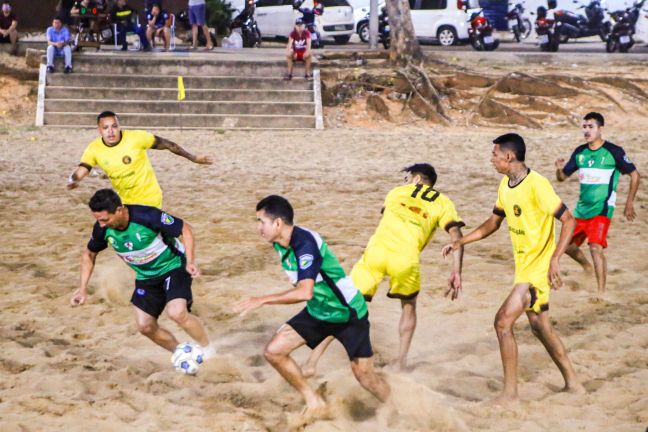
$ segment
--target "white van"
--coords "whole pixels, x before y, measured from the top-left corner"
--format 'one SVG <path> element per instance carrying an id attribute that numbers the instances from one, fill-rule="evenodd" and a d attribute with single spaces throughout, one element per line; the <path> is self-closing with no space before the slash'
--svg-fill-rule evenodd
<path id="1" fill-rule="evenodd" d="M 442 45 L 447 46 L 455 44 L 462 40 L 468 40 L 469 16 L 463 8 L 464 0 L 409 0 L 411 12 L 412 21 L 415 33 L 418 39 L 437 41 Z"/>
<path id="2" fill-rule="evenodd" d="M 301 16 L 300 12 L 293 9 L 292 0 L 257 0 L 255 16 L 260 30 L 263 37 L 280 37 L 287 38 L 294 27 L 295 19 Z M 324 5 L 324 13 L 315 19 L 322 38 L 332 38 L 338 43 L 342 44 L 347 43 L 354 31 L 353 7 L 345 0 L 323 0 L 319 2 Z M 313 0 L 306 0 L 301 7 L 313 8 Z"/>

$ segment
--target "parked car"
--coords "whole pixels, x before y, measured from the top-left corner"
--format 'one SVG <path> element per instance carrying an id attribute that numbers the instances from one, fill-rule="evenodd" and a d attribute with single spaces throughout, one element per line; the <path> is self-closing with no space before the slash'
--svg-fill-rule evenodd
<path id="1" fill-rule="evenodd" d="M 648 8 L 644 8 L 640 14 L 640 15 L 635 26 L 635 39 L 644 43 L 648 45 Z"/>
<path id="2" fill-rule="evenodd" d="M 370 10 L 370 0 L 348 0 L 354 10 L 354 27 L 355 31 L 359 36 L 362 42 L 368 42 L 369 38 L 369 22 L 368 17 Z M 378 0 L 378 15 L 385 5 L 385 0 Z"/>
<path id="3" fill-rule="evenodd" d="M 409 0 L 413 25 L 415 33 L 418 39 L 436 41 L 445 46 L 453 45 L 461 41 L 466 41 L 469 39 L 468 28 L 470 27 L 469 20 L 471 9 L 465 10 L 463 0 Z"/>
<path id="4" fill-rule="evenodd" d="M 293 0 L 258 0 L 256 7 L 256 15 L 259 28 L 264 38 L 268 37 L 272 38 L 277 37 L 286 38 L 294 26 L 295 19 L 302 14 L 293 8 Z M 353 9 L 347 0 L 323 0 L 319 2 L 324 5 L 324 13 L 316 18 L 317 26 L 323 38 L 333 38 L 336 43 L 342 44 L 347 43 L 354 32 Z M 307 0 L 303 3 L 303 7 L 313 8 L 313 0 Z"/>

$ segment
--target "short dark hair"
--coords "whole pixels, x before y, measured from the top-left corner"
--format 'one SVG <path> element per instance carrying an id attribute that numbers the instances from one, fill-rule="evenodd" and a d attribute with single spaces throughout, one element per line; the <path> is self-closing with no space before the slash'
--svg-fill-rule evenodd
<path id="1" fill-rule="evenodd" d="M 102 118 L 113 117 L 118 118 L 117 114 L 111 111 L 104 111 L 97 115 L 97 124 L 99 124 L 99 123 Z"/>
<path id="2" fill-rule="evenodd" d="M 58 15 L 54 17 L 53 20 L 53 21 L 57 20 L 62 22 L 64 20 L 59 16 Z"/>
<path id="3" fill-rule="evenodd" d="M 499 136 L 492 143 L 500 145 L 501 148 L 512 151 L 515 155 L 516 159 L 521 162 L 525 161 L 526 147 L 525 142 L 521 136 L 517 134 L 513 133 L 510 133 Z"/>
<path id="4" fill-rule="evenodd" d="M 410 166 L 403 168 L 402 172 L 407 172 L 413 175 L 419 175 L 427 180 L 430 184 L 430 186 L 434 186 L 437 179 L 437 175 L 435 170 L 433 166 L 427 163 L 417 163 Z"/>
<path id="5" fill-rule="evenodd" d="M 283 197 L 276 195 L 270 195 L 257 202 L 256 211 L 264 210 L 267 215 L 273 219 L 281 218 L 287 225 L 293 225 L 294 212 L 292 207 L 288 200 Z"/>
<path id="6" fill-rule="evenodd" d="M 588 120 L 595 120 L 597 123 L 599 127 L 604 126 L 605 123 L 603 115 L 597 112 L 590 112 L 584 116 L 583 120 L 587 121 Z"/>
<path id="7" fill-rule="evenodd" d="M 94 212 L 108 211 L 109 214 L 114 214 L 117 209 L 123 205 L 121 199 L 115 191 L 111 189 L 100 189 L 90 198 L 89 205 L 90 209 Z"/>

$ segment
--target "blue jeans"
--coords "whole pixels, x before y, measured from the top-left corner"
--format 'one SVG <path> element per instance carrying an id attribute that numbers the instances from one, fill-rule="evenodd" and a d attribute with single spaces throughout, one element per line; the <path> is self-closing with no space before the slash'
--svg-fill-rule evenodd
<path id="1" fill-rule="evenodd" d="M 70 45 L 66 45 L 62 48 L 57 48 L 51 45 L 47 46 L 47 66 L 54 66 L 54 57 L 64 57 L 65 61 L 65 66 L 72 68 L 72 53 Z"/>
<path id="2" fill-rule="evenodd" d="M 123 47 L 127 47 L 126 36 L 127 33 L 130 32 L 137 34 L 143 47 L 146 48 L 150 45 L 146 37 L 145 27 L 141 26 L 138 26 L 134 23 L 130 22 L 125 24 L 121 23 L 117 23 L 117 42 Z"/>

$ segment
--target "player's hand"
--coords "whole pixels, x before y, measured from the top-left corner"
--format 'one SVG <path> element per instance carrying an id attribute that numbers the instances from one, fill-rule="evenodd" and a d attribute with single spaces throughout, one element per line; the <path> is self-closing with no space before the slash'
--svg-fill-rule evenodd
<path id="1" fill-rule="evenodd" d="M 234 312 L 240 314 L 238 315 L 242 317 L 246 315 L 250 312 L 259 308 L 264 304 L 260 297 L 251 297 L 238 303 L 234 306 Z"/>
<path id="2" fill-rule="evenodd" d="M 201 274 L 200 270 L 196 264 L 194 263 L 190 263 L 188 262 L 185 267 L 186 271 L 190 274 L 192 278 L 196 278 L 200 276 Z"/>
<path id="3" fill-rule="evenodd" d="M 195 158 L 194 162 L 198 164 L 202 164 L 209 165 L 213 164 L 213 160 L 210 156 L 206 155 L 199 155 Z"/>
<path id="4" fill-rule="evenodd" d="M 443 257 L 444 258 L 445 258 L 451 253 L 459 249 L 460 245 L 458 241 L 455 241 L 455 242 L 448 244 L 443 247 L 441 252 Z"/>
<path id="5" fill-rule="evenodd" d="M 84 304 L 87 298 L 87 294 L 86 292 L 81 290 L 82 289 L 77 289 L 73 294 L 70 301 L 71 306 L 79 306 Z"/>
<path id="6" fill-rule="evenodd" d="M 68 182 L 66 186 L 68 190 L 72 190 L 77 188 L 79 186 L 79 182 L 71 181 L 73 182 Z"/>
<path id="7" fill-rule="evenodd" d="M 628 221 L 632 221 L 635 219 L 636 215 L 633 202 L 629 201 L 627 201 L 624 210 L 624 215 Z"/>
<path id="8" fill-rule="evenodd" d="M 557 258 L 552 258 L 550 262 L 549 272 L 548 275 L 550 284 L 553 289 L 557 290 L 562 287 L 562 280 L 560 274 L 560 267 L 559 262 Z"/>
<path id="9" fill-rule="evenodd" d="M 555 165 L 556 169 L 563 169 L 565 164 L 565 159 L 561 158 L 557 159 L 556 158 Z"/>
<path id="10" fill-rule="evenodd" d="M 462 289 L 462 285 L 461 276 L 458 272 L 452 272 L 448 280 L 448 288 L 443 297 L 447 297 L 451 293 L 451 300 L 453 301 L 458 298 L 460 293 Z"/>

